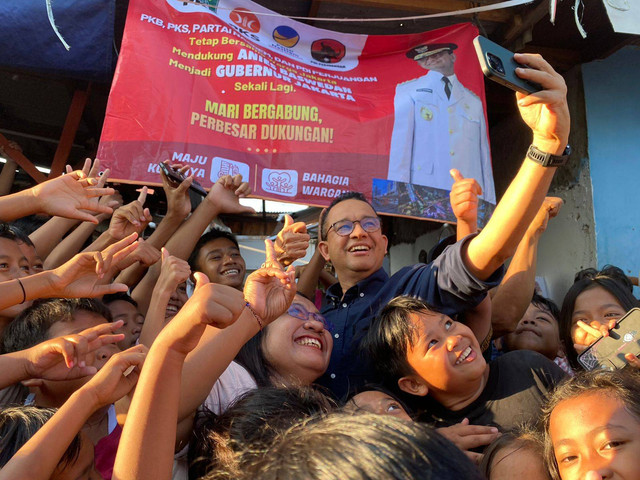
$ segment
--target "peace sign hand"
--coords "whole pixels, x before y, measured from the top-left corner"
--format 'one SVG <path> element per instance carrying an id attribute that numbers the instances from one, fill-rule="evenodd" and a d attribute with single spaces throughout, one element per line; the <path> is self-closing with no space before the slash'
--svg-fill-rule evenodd
<path id="1" fill-rule="evenodd" d="M 273 321 L 285 312 L 291 304 L 296 293 L 295 270 L 292 265 L 285 271 L 277 260 L 275 250 L 272 241 L 268 239 L 265 241 L 266 253 L 266 261 L 261 268 L 252 273 L 246 280 L 244 290 L 244 297 L 251 305 L 256 314 L 267 324 Z"/>

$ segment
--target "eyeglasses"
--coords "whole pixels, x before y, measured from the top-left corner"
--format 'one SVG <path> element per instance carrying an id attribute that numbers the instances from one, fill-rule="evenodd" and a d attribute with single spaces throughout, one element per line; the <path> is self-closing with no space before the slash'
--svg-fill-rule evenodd
<path id="1" fill-rule="evenodd" d="M 333 228 L 338 235 L 343 236 L 348 236 L 353 232 L 356 223 L 359 223 L 361 227 L 365 232 L 370 233 L 380 230 L 381 226 L 380 218 L 376 217 L 363 217 L 362 219 L 353 221 L 349 220 L 343 220 L 336 222 L 329 227 L 327 233 Z"/>
<path id="2" fill-rule="evenodd" d="M 313 320 L 322 323 L 325 329 L 330 332 L 333 330 L 333 324 L 322 315 L 318 313 L 312 312 L 307 311 L 301 304 L 293 303 L 288 310 L 288 314 L 293 317 L 303 321 Z"/>

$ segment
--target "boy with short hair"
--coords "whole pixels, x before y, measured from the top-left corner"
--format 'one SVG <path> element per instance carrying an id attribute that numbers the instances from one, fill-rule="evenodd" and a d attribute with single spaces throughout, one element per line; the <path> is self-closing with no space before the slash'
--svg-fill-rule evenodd
<path id="1" fill-rule="evenodd" d="M 371 361 L 385 380 L 406 394 L 407 401 L 420 413 L 420 420 L 433 422 L 438 426 L 453 425 L 468 417 L 470 424 L 493 425 L 505 431 L 525 422 L 536 422 L 545 396 L 565 375 L 557 365 L 535 352 L 521 350 L 506 354 L 489 364 L 483 358 L 478 340 L 468 327 L 431 308 L 421 300 L 413 297 L 401 296 L 390 301 L 375 320 L 365 342 Z"/>
<path id="2" fill-rule="evenodd" d="M 559 310 L 557 306 L 552 300 L 534 292 L 532 300 L 524 315 L 518 323 L 515 330 L 502 337 L 502 348 L 505 352 L 519 350 L 530 350 L 538 352 L 553 361 L 569 375 L 573 375 L 573 371 L 566 359 L 559 332 Z"/>

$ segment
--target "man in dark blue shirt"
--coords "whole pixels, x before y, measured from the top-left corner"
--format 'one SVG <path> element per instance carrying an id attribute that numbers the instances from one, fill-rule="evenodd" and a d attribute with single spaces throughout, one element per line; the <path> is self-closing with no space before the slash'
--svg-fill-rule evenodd
<path id="1" fill-rule="evenodd" d="M 359 343 L 379 309 L 394 297 L 403 294 L 418 296 L 447 315 L 454 315 L 477 305 L 485 296 L 488 289 L 498 284 L 502 276 L 504 261 L 513 255 L 521 238 L 540 207 L 556 169 L 554 164 L 528 153 L 518 173 L 505 193 L 484 230 L 476 236 L 470 236 L 447 248 L 440 257 L 430 264 L 420 264 L 403 268 L 390 278 L 381 267 L 387 250 L 387 237 L 381 233 L 379 217 L 362 194 L 349 193 L 337 198 L 326 211 L 321 226 L 323 240 L 317 245 L 324 258 L 333 263 L 339 281 L 327 291 L 328 304 L 322 312 L 334 325 L 334 346 L 329 368 L 319 382 L 339 397 L 375 378 L 371 366 L 359 351 Z M 542 85 L 543 91 L 527 96 L 516 93 L 522 118 L 533 131 L 533 145 L 538 151 L 556 156 L 566 149 L 570 124 L 565 82 L 541 56 L 516 53 L 516 60 L 530 68 L 516 70 L 521 77 Z"/>

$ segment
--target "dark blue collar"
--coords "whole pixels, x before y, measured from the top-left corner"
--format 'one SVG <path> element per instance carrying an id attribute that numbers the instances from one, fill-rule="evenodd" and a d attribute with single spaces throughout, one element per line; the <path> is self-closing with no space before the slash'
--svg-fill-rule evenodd
<path id="1" fill-rule="evenodd" d="M 337 282 L 329 287 L 326 292 L 327 299 L 330 304 L 334 305 L 341 301 L 344 297 L 345 301 L 353 296 L 358 297 L 361 292 L 368 294 L 372 293 L 372 291 L 380 288 L 379 285 L 388 281 L 389 277 L 383 267 L 368 277 L 362 280 L 352 287 L 343 295 L 342 287 L 339 282 Z"/>

